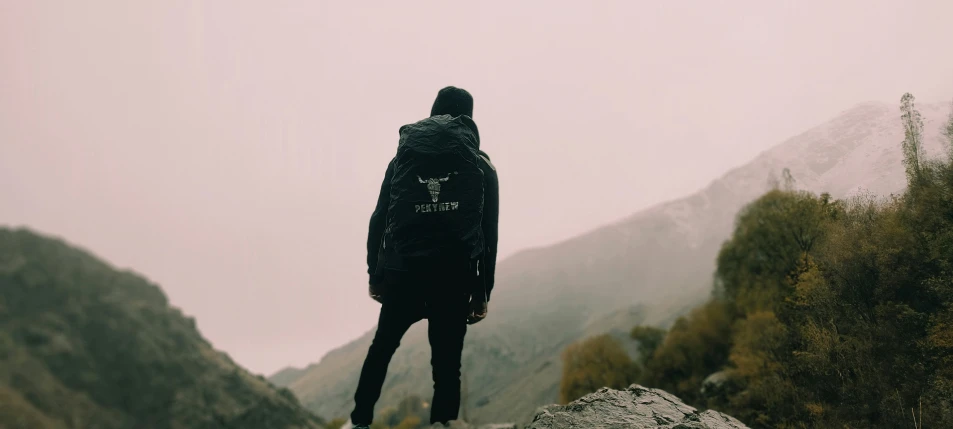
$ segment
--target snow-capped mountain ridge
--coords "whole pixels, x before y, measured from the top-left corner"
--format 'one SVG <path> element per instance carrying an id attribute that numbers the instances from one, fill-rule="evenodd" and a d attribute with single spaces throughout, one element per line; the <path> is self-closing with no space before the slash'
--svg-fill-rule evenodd
<path id="1" fill-rule="evenodd" d="M 827 192 L 836 198 L 843 198 L 862 193 L 885 196 L 902 190 L 907 183 L 902 162 L 901 144 L 904 138 L 899 109 L 882 102 L 865 102 L 845 111 L 834 119 L 788 139 L 776 146 L 761 153 L 749 163 L 731 170 L 702 190 L 687 197 L 659 205 L 615 223 L 612 227 L 624 229 L 638 219 L 661 215 L 672 219 L 677 225 L 676 229 L 694 242 L 701 240 L 704 233 L 698 227 L 711 227 L 713 221 L 724 225 L 724 219 L 715 220 L 713 214 L 729 212 L 732 218 L 739 208 L 770 188 L 772 180 L 781 180 L 782 171 L 787 167 L 796 181 L 797 188 L 819 193 Z M 924 150 L 928 157 L 945 156 L 947 148 L 940 130 L 950 113 L 950 104 L 935 103 L 916 106 L 923 116 L 924 126 Z M 728 207 L 715 208 L 713 204 Z"/>

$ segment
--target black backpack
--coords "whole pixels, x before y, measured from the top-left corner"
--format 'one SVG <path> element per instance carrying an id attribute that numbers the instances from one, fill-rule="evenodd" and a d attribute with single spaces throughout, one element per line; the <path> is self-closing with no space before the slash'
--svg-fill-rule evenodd
<path id="1" fill-rule="evenodd" d="M 484 249 L 482 226 L 484 199 L 484 179 L 478 147 L 478 137 L 471 127 L 472 121 L 469 117 L 444 115 L 431 117 L 402 127 L 391 182 L 384 246 L 389 265 L 407 269 L 456 261 L 471 261 L 479 259 Z"/>

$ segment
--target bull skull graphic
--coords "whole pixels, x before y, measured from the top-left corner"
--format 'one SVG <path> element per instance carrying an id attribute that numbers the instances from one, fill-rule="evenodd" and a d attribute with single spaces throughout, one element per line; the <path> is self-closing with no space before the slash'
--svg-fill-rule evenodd
<path id="1" fill-rule="evenodd" d="M 438 202 L 439 195 L 441 187 L 441 183 L 449 180 L 450 176 L 449 173 L 446 177 L 442 178 L 431 178 L 424 180 L 418 175 L 418 179 L 420 184 L 426 184 L 431 197 L 434 203 Z"/>

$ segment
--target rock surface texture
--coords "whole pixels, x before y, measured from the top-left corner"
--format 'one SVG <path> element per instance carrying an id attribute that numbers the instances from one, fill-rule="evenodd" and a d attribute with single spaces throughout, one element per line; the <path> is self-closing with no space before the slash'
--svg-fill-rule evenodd
<path id="1" fill-rule="evenodd" d="M 722 413 L 710 410 L 701 412 L 686 404 L 676 397 L 662 390 L 646 388 L 638 385 L 633 385 L 622 391 L 605 388 L 564 406 L 552 405 L 540 408 L 528 429 L 561 429 L 576 428 L 599 429 L 641 429 L 645 428 L 674 429 L 747 429 L 748 427 L 736 419 Z"/>

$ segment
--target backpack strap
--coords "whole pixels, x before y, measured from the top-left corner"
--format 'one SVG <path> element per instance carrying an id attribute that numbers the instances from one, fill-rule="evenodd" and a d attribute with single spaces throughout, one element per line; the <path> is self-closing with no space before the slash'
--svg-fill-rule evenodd
<path id="1" fill-rule="evenodd" d="M 495 167 L 487 156 L 481 153 L 479 153 L 480 158 L 482 158 L 490 168 L 494 171 L 496 171 Z"/>

